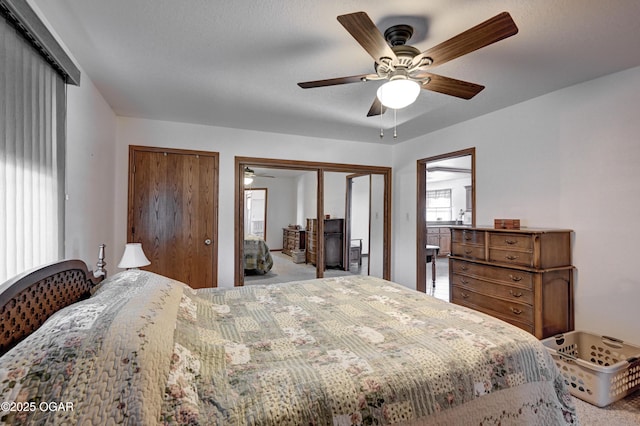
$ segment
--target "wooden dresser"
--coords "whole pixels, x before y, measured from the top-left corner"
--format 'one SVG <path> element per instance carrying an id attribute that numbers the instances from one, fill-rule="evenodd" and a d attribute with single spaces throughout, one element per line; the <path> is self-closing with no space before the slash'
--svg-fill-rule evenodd
<path id="1" fill-rule="evenodd" d="M 574 329 L 573 284 L 574 268 L 571 264 L 571 230 L 526 228 L 515 230 L 486 228 L 451 227 L 451 254 L 449 259 L 450 301 L 494 316 L 526 330 L 541 339 Z"/>
<path id="2" fill-rule="evenodd" d="M 343 251 L 344 242 L 343 238 L 344 224 L 344 219 L 324 219 L 324 236 L 325 258 L 325 268 L 334 268 L 343 269 Z M 307 243 L 306 262 L 311 263 L 315 265 L 317 261 L 317 219 L 307 218 Z"/>
<path id="3" fill-rule="evenodd" d="M 292 228 L 283 228 L 283 247 L 282 252 L 287 255 L 292 256 L 294 250 L 301 250 L 305 249 L 305 244 L 306 240 L 305 235 L 305 231 L 303 230 Z"/>

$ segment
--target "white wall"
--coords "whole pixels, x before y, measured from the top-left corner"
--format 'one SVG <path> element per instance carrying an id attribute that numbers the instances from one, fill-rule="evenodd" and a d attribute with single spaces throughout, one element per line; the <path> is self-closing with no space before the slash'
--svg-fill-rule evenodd
<path id="1" fill-rule="evenodd" d="M 576 267 L 575 294 L 576 329 L 610 335 L 640 344 L 640 330 L 636 313 L 640 295 L 640 284 L 635 265 L 637 243 L 640 239 L 640 229 L 634 223 L 640 209 L 640 124 L 637 113 L 640 109 L 640 68 L 634 68 L 555 92 L 401 144 L 394 148 L 394 252 L 393 279 L 415 289 L 416 160 L 475 146 L 476 160 L 477 224 L 490 224 L 497 217 L 519 218 L 524 226 L 566 228 L 574 229 L 573 263 Z"/>
<path id="2" fill-rule="evenodd" d="M 136 145 L 166 147 L 175 147 L 216 152 L 220 152 L 219 233 L 219 266 L 218 287 L 232 287 L 234 283 L 232 254 L 234 249 L 234 156 L 289 159 L 323 162 L 336 162 L 390 167 L 391 155 L 391 147 L 386 145 L 351 142 L 268 133 L 199 125 L 130 118 L 117 117 L 117 144 L 115 164 L 116 181 L 115 186 L 115 244 L 120 247 L 124 247 L 126 236 L 127 201 L 128 145 Z"/>
<path id="3" fill-rule="evenodd" d="M 65 207 L 65 258 L 78 258 L 95 267 L 97 261 L 98 247 L 102 243 L 106 244 L 107 271 L 114 272 L 122 252 L 123 245 L 116 245 L 114 241 L 114 217 L 115 145 L 116 116 L 85 73 L 81 78 L 81 86 L 68 86 L 66 168 L 66 187 L 67 199 Z"/>
<path id="4" fill-rule="evenodd" d="M 332 172 L 326 172 L 323 174 L 324 178 L 324 213 L 325 215 L 329 214 L 331 218 L 345 218 L 346 186 L 346 176 L 350 173 Z"/>
<path id="5" fill-rule="evenodd" d="M 306 218 L 317 218 L 317 172 L 312 171 L 303 174 L 297 178 L 297 224 L 301 225 L 302 229 L 306 227 Z"/>

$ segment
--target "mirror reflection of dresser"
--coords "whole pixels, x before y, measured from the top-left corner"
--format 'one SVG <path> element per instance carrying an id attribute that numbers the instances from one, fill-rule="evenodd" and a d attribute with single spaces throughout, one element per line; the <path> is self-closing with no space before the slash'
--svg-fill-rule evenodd
<path id="1" fill-rule="evenodd" d="M 283 229 L 283 246 L 282 253 L 287 255 L 292 256 L 294 252 L 300 251 L 305 249 L 306 239 L 305 230 L 299 229 L 299 227 L 291 226 Z"/>
<path id="2" fill-rule="evenodd" d="M 355 239 L 351 239 L 350 243 L 349 256 L 349 263 L 357 263 L 359 267 L 362 266 L 362 238 L 357 238 Z"/>
<path id="3" fill-rule="evenodd" d="M 325 268 L 331 268 L 344 269 L 343 260 L 344 232 L 344 219 L 340 218 L 324 219 L 324 236 L 325 258 Z M 307 243 L 307 263 L 316 264 L 317 254 L 317 219 L 313 218 L 308 218 L 306 227 Z"/>

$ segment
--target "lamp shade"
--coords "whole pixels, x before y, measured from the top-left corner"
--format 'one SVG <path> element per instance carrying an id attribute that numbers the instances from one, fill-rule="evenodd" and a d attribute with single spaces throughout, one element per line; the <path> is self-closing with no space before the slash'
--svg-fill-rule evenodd
<path id="1" fill-rule="evenodd" d="M 125 250 L 121 260 L 118 265 L 118 268 L 127 269 L 132 268 L 136 268 L 149 265 L 151 263 L 145 255 L 143 251 L 141 243 L 126 243 Z"/>
<path id="2" fill-rule="evenodd" d="M 377 96 L 380 101 L 385 107 L 395 109 L 401 109 L 413 103 L 417 98 L 420 92 L 420 85 L 415 81 L 402 78 L 389 81 L 380 86 L 377 92 Z"/>

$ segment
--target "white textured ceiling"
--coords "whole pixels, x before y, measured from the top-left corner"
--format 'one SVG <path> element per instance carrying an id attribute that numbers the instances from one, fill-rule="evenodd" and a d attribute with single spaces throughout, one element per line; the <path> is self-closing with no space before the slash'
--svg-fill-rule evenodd
<path id="1" fill-rule="evenodd" d="M 117 115 L 338 139 L 393 144 L 590 79 L 640 65 L 640 0 L 536 0 L 439 0 L 421 1 L 395 0 L 251 1 L 243 0 L 30 0 L 43 14 Z M 398 138 L 392 139 L 393 113 L 389 110 L 382 118 L 386 136 L 380 140 L 380 117 L 365 117 L 380 82 L 357 83 L 305 90 L 298 87 L 297 82 L 355 75 L 373 72 L 373 60 L 337 21 L 335 16 L 365 10 L 382 32 L 395 22 L 416 25 L 416 36 L 408 42 L 423 51 L 503 11 L 509 11 L 520 31 L 514 36 L 454 60 L 433 70 L 438 74 L 487 86 L 479 95 L 469 101 L 423 90 L 415 104 L 397 112 Z"/>

